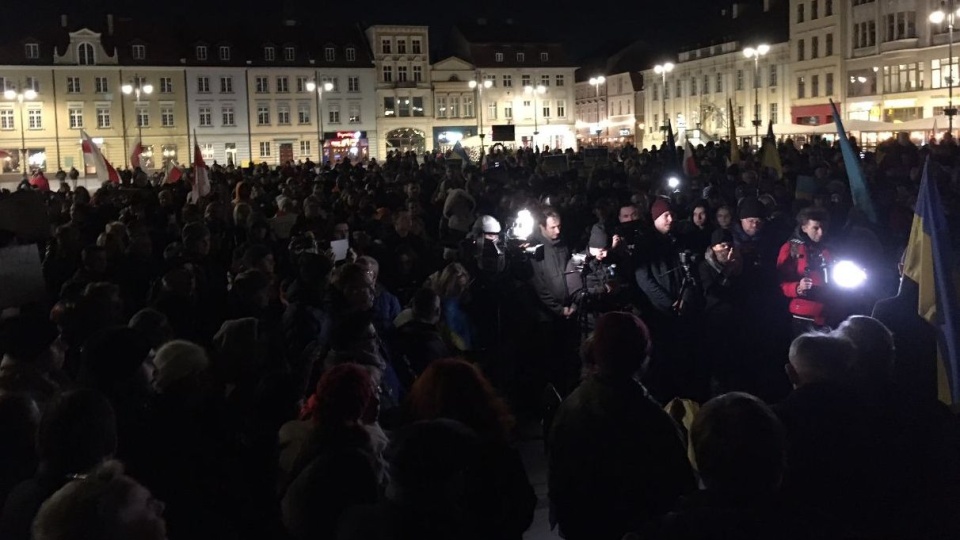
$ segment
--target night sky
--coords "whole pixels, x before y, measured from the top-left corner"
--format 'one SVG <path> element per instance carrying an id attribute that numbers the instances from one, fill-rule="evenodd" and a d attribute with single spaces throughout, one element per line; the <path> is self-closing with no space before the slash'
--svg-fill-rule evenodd
<path id="1" fill-rule="evenodd" d="M 677 0 L 618 2 L 599 2 L 560 0 L 549 2 L 519 2 L 515 0 L 468 1 L 460 0 L 372 0 L 355 2 L 304 0 L 259 1 L 243 0 L 161 0 L 157 2 L 132 2 L 128 0 L 85 0 L 82 4 L 76 0 L 50 0 L 46 2 L 34 2 L 27 13 L 22 13 L 26 24 L 39 19 L 54 20 L 63 12 L 74 18 L 100 18 L 107 13 L 145 18 L 152 24 L 161 24 L 165 18 L 172 24 L 190 18 L 224 24 L 243 22 L 245 17 L 262 19 L 270 15 L 259 6 L 272 6 L 279 20 L 285 11 L 303 15 L 308 19 L 329 21 L 339 19 L 348 22 L 375 23 L 427 24 L 433 27 L 431 37 L 436 48 L 443 45 L 448 28 L 460 21 L 484 17 L 490 21 L 512 18 L 518 25 L 559 38 L 567 47 L 570 57 L 578 61 L 598 54 L 602 56 L 640 38 L 667 54 L 682 45 L 699 43 L 712 30 L 707 22 L 723 3 L 717 0 Z M 17 12 L 8 10 L 7 15 Z"/>

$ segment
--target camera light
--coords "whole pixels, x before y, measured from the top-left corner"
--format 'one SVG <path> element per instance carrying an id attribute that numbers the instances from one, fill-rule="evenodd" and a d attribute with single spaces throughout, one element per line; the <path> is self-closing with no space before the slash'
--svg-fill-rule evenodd
<path id="1" fill-rule="evenodd" d="M 521 240 L 525 240 L 533 233 L 535 221 L 531 212 L 526 209 L 522 209 L 518 213 L 512 229 L 512 233 L 514 237 Z"/>
<path id="2" fill-rule="evenodd" d="M 844 260 L 836 263 L 833 267 L 832 275 L 834 283 L 841 288 L 852 289 L 861 287 L 867 281 L 867 275 L 864 269 L 850 261 Z"/>
<path id="3" fill-rule="evenodd" d="M 673 176 L 668 179 L 667 183 L 669 188 L 672 189 L 676 189 L 680 186 L 680 181 L 677 177 Z"/>

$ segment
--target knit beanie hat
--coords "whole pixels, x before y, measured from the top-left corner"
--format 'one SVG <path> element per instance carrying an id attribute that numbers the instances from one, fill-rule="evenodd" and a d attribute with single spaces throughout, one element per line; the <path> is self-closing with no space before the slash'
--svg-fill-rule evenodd
<path id="1" fill-rule="evenodd" d="M 711 237 L 711 241 L 710 245 L 715 246 L 722 243 L 733 244 L 733 236 L 730 230 L 726 229 L 717 229 L 712 233 Z"/>
<path id="2" fill-rule="evenodd" d="M 763 219 L 765 216 L 764 208 L 757 198 L 749 197 L 744 199 L 739 203 L 738 214 L 739 219 L 758 218 Z"/>
<path id="3" fill-rule="evenodd" d="M 599 224 L 595 224 L 591 230 L 588 246 L 588 248 L 595 249 L 603 249 L 608 247 L 608 236 L 604 230 Z"/>
<path id="4" fill-rule="evenodd" d="M 163 345 L 157 352 L 153 361 L 156 368 L 154 375 L 154 383 L 157 389 L 162 392 L 178 381 L 189 377 L 198 375 L 206 369 L 209 363 L 206 353 L 202 347 L 191 342 L 183 340 L 174 340 Z"/>
<path id="5" fill-rule="evenodd" d="M 651 216 L 653 221 L 655 221 L 662 215 L 667 212 L 673 211 L 672 210 L 669 200 L 662 198 L 658 198 L 653 204 L 651 208 Z"/>

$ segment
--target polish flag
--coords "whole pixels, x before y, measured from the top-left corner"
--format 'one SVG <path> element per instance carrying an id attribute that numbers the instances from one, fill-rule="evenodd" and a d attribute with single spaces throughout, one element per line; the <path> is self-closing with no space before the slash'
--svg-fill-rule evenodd
<path id="1" fill-rule="evenodd" d="M 138 141 L 134 147 L 132 152 L 130 158 L 131 167 L 135 169 L 141 166 L 140 158 L 143 151 L 143 147 L 141 141 Z"/>
<path id="2" fill-rule="evenodd" d="M 82 144 L 82 149 L 86 163 L 91 164 L 95 167 L 98 180 L 101 182 L 109 181 L 119 185 L 120 177 L 117 171 L 105 158 L 100 150 L 85 131 L 81 130 Z"/>
<path id="3" fill-rule="evenodd" d="M 50 187 L 48 179 L 45 176 L 42 171 L 38 170 L 34 174 L 29 180 L 29 183 L 33 186 L 37 187 L 41 191 L 50 191 Z"/>
<path id="4" fill-rule="evenodd" d="M 684 174 L 688 177 L 697 177 L 700 173 L 696 161 L 694 150 L 690 142 L 687 140 L 684 146 L 683 169 Z"/>
<path id="5" fill-rule="evenodd" d="M 193 188 L 187 198 L 188 202 L 193 203 L 197 202 L 200 198 L 209 194 L 211 190 L 209 178 L 209 171 L 203 159 L 199 145 L 195 142 L 194 153 L 194 159 L 193 163 L 194 175 Z"/>
<path id="6" fill-rule="evenodd" d="M 164 177 L 164 183 L 172 184 L 177 182 L 181 180 L 183 174 L 179 166 L 176 165 L 173 160 L 169 160 L 167 164 Z"/>

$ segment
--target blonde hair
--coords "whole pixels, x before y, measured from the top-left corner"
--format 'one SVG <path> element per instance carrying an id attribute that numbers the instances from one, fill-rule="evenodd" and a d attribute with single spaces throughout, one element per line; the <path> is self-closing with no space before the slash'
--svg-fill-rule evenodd
<path id="1" fill-rule="evenodd" d="M 458 277 L 466 276 L 469 283 L 470 274 L 462 264 L 454 262 L 446 266 L 434 284 L 434 289 L 442 299 L 462 296 L 468 290 L 468 285 L 462 285 Z"/>

